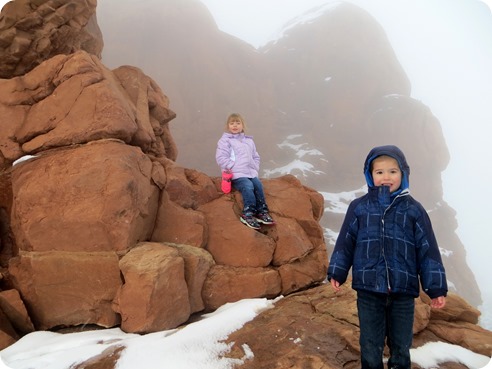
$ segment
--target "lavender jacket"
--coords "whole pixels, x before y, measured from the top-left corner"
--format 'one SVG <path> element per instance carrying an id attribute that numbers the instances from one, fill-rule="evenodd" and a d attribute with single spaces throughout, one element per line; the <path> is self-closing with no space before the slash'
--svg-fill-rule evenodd
<path id="1" fill-rule="evenodd" d="M 251 178 L 258 177 L 258 174 L 260 162 L 260 157 L 256 149 L 252 136 L 248 136 L 243 133 L 234 134 L 226 132 L 224 132 L 217 145 L 216 154 L 216 161 L 222 171 L 227 170 L 231 170 L 233 174 L 233 179 L 241 178 L 242 177 Z"/>

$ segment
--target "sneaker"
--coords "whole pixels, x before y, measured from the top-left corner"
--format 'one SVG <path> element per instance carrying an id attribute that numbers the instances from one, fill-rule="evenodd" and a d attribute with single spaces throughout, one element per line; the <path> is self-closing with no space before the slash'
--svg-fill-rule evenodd
<path id="1" fill-rule="evenodd" d="M 260 225 L 252 214 L 248 213 L 244 214 L 243 213 L 240 217 L 240 221 L 244 224 L 253 229 L 260 229 Z"/>
<path id="2" fill-rule="evenodd" d="M 275 224 L 275 222 L 271 217 L 268 212 L 263 212 L 255 215 L 256 220 L 260 223 L 264 224 L 269 225 Z"/>

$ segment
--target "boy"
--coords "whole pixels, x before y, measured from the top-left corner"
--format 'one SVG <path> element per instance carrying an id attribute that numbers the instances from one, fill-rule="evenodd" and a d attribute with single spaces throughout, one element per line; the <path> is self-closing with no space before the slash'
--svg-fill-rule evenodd
<path id="1" fill-rule="evenodd" d="M 411 369 L 410 350 L 413 337 L 414 299 L 419 296 L 419 278 L 422 287 L 432 300 L 431 308 L 444 308 L 447 289 L 445 271 L 429 217 L 423 206 L 409 194 L 409 178 L 410 170 L 402 151 L 396 146 L 389 145 L 372 148 L 365 161 L 364 172 L 368 187 L 368 193 L 352 202 L 349 206 L 329 264 L 328 277 L 333 288 L 338 291 L 347 278 L 349 270 L 352 266 L 352 288 L 357 291 L 357 302 L 360 330 L 361 362 L 362 369 L 383 369 L 383 351 L 386 337 L 390 353 L 388 368 Z"/>

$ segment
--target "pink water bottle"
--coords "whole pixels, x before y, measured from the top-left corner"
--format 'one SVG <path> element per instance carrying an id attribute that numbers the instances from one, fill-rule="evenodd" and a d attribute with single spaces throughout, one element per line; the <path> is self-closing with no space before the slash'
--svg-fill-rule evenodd
<path id="1" fill-rule="evenodd" d="M 224 194 L 225 193 L 226 194 L 231 192 L 232 185 L 231 183 L 233 175 L 231 171 L 230 170 L 226 170 L 222 172 L 221 188 Z"/>

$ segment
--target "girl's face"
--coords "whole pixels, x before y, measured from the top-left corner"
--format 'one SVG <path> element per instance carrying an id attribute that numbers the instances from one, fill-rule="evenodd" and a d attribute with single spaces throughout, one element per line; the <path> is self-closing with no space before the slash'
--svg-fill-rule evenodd
<path id="1" fill-rule="evenodd" d="M 401 184 L 402 178 L 402 173 L 399 167 L 397 160 L 391 157 L 387 156 L 380 156 L 373 160 L 372 165 L 372 175 L 373 181 L 375 186 L 389 186 L 391 193 L 399 189 Z"/>
<path id="2" fill-rule="evenodd" d="M 244 127 L 242 122 L 241 119 L 237 118 L 231 118 L 228 122 L 228 126 L 229 132 L 234 134 L 243 132 Z"/>

